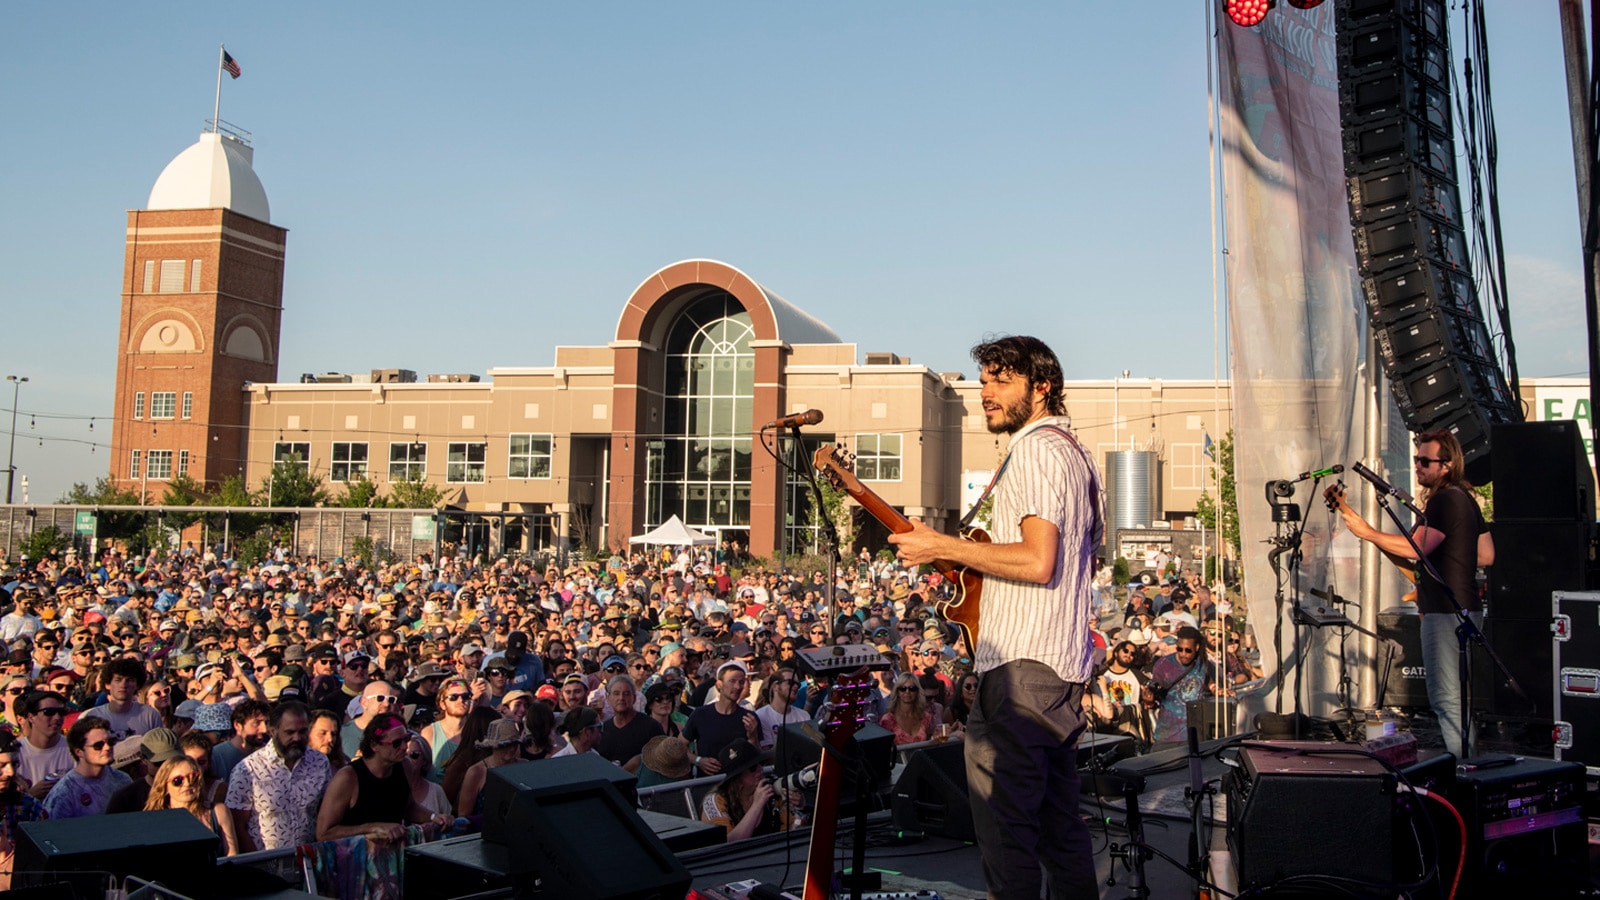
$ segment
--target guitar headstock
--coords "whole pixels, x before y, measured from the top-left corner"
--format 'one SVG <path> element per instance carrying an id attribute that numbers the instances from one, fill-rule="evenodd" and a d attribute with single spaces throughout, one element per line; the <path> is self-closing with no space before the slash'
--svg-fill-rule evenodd
<path id="1" fill-rule="evenodd" d="M 1344 481 L 1340 480 L 1324 490 L 1324 501 L 1329 511 L 1338 512 L 1345 501 L 1346 491 Z"/>
<path id="2" fill-rule="evenodd" d="M 819 447 L 814 456 L 814 468 L 836 489 L 854 494 L 865 490 L 853 470 L 854 458 L 843 446 L 838 444 Z"/>
<path id="3" fill-rule="evenodd" d="M 874 688 L 874 680 L 867 672 L 861 672 L 856 674 L 839 676 L 835 680 L 829 696 L 830 710 L 828 717 L 822 724 L 822 731 L 827 734 L 832 744 L 839 746 L 865 724 Z"/>

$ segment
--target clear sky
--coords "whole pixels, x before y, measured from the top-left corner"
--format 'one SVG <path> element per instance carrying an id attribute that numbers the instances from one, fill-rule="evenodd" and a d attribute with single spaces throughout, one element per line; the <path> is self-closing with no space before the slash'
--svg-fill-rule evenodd
<path id="1" fill-rule="evenodd" d="M 226 41 L 244 76 L 223 85 L 222 118 L 254 133 L 255 166 L 288 242 L 280 377 L 395 366 L 436 373 L 552 363 L 556 344 L 605 344 L 631 291 L 654 270 L 682 258 L 711 257 L 736 265 L 868 351 L 892 351 L 939 370 L 973 371 L 964 351 L 984 332 L 1036 333 L 1058 348 L 1070 377 L 1211 378 L 1213 369 L 1204 2 L 983 3 L 841 3 L 17 3 L 0 6 L 0 308 L 5 314 L 0 374 L 28 375 L 19 406 L 17 464 L 38 503 L 106 472 L 126 209 L 142 208 L 162 167 L 195 140 L 212 110 L 218 41 Z M 1553 4 L 1509 2 L 1488 7 L 1513 321 L 1523 375 L 1584 374 L 1582 280 L 1558 20 Z"/>

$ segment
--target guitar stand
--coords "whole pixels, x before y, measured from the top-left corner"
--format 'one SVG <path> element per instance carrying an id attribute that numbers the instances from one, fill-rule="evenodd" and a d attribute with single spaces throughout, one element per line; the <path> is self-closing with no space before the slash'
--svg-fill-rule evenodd
<path id="1" fill-rule="evenodd" d="M 1125 804 L 1125 818 L 1128 841 L 1124 844 L 1110 842 L 1108 853 L 1113 861 L 1105 883 L 1107 887 L 1116 887 L 1116 867 L 1119 862 L 1128 869 L 1127 892 L 1125 896 L 1131 900 L 1144 900 L 1151 895 L 1145 876 L 1145 862 L 1155 856 L 1146 848 L 1138 799 L 1145 785 L 1144 778 L 1138 775 L 1119 775 L 1112 776 L 1118 781 Z"/>
<path id="2" fill-rule="evenodd" d="M 863 891 L 881 891 L 881 872 L 864 872 L 868 811 L 868 801 L 872 795 L 869 785 L 869 776 L 864 762 L 859 759 L 855 761 L 859 767 L 856 776 L 856 805 L 853 822 L 851 867 L 848 872 L 842 871 L 834 873 L 835 892 L 849 889 L 851 900 L 861 900 Z"/>

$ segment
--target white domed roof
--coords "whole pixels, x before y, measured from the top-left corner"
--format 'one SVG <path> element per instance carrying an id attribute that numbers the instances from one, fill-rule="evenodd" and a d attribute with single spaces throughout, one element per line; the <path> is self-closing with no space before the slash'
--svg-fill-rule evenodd
<path id="1" fill-rule="evenodd" d="M 186 149 L 169 163 L 158 178 L 150 194 L 147 209 L 158 210 L 227 208 L 263 222 L 270 222 L 269 204 L 261 182 L 252 169 L 253 150 L 248 144 L 220 133 L 202 133 L 198 142 Z"/>

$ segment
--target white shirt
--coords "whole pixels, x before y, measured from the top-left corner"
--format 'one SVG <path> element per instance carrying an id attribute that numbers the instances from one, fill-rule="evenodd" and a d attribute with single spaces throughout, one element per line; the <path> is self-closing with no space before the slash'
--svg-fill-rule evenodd
<path id="1" fill-rule="evenodd" d="M 769 749 L 775 746 L 778 733 L 786 724 L 810 722 L 810 717 L 801 709 L 791 706 L 781 718 L 770 704 L 754 711 L 760 723 L 761 749 Z"/>
<path id="2" fill-rule="evenodd" d="M 331 778 L 331 766 L 326 756 L 310 748 L 291 771 L 273 743 L 270 743 L 249 755 L 230 772 L 226 803 L 228 809 L 248 812 L 249 833 L 257 849 L 280 849 L 314 842 L 316 838 L 316 815 L 324 792 Z"/>
<path id="3" fill-rule="evenodd" d="M 1070 429 L 1069 417 L 1046 417 L 1025 427 L 1012 438 L 1006 467 L 993 491 L 992 536 L 995 544 L 1019 543 L 1022 539 L 1022 521 L 1031 515 L 1056 526 L 1060 538 L 1052 578 L 1047 584 L 1032 584 L 985 575 L 974 664 L 979 673 L 1022 659 L 1045 663 L 1067 682 L 1087 683 L 1092 675 L 1094 656 L 1088 618 L 1093 608 L 1095 555 L 1103 530 L 1102 482 L 1092 458 L 1061 433 L 1047 426 Z"/>

